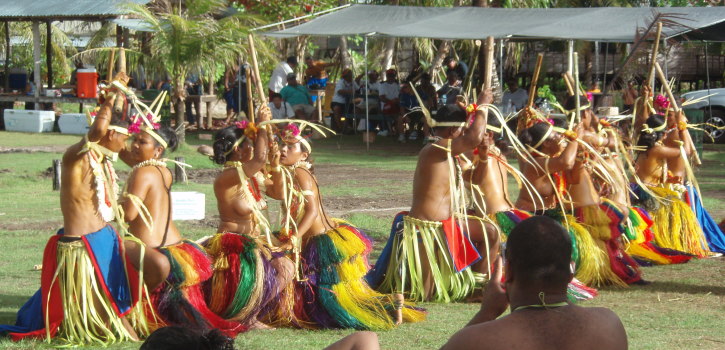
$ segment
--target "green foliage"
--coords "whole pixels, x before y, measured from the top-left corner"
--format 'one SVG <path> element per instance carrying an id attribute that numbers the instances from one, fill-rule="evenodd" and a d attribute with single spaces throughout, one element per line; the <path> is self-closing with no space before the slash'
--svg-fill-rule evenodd
<path id="1" fill-rule="evenodd" d="M 537 96 L 543 98 L 547 99 L 550 103 L 554 103 L 557 102 L 557 99 L 550 87 L 549 85 L 546 85 L 539 87 L 537 91 Z"/>

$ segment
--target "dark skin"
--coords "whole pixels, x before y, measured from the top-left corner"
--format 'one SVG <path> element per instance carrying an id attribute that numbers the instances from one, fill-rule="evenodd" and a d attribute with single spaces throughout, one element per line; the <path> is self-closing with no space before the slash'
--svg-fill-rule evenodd
<path id="1" fill-rule="evenodd" d="M 97 199 L 94 181 L 94 176 L 86 153 L 79 154 L 86 142 L 80 141 L 67 149 L 62 158 L 61 173 L 60 203 L 64 224 L 64 236 L 80 237 L 103 229 L 107 224 L 98 212 Z M 119 152 L 124 149 L 128 136 L 109 129 L 113 106 L 116 99 L 115 95 L 106 99 L 89 130 L 87 136 L 89 142 L 95 142 L 113 152 Z M 134 340 L 139 338 L 125 317 L 121 317 L 124 326 Z M 126 84 L 129 79 L 124 73 L 118 73 L 114 79 Z M 100 300 L 94 299 L 96 310 L 103 310 Z M 101 311 L 100 317 L 105 320 L 110 317 Z"/>
<path id="2" fill-rule="evenodd" d="M 455 127 L 438 128 L 436 134 L 442 138 L 434 143 L 437 147 L 432 144 L 424 146 L 420 153 L 413 181 L 413 201 L 409 215 L 414 218 L 430 221 L 444 221 L 452 216 L 450 185 L 450 177 L 448 161 L 448 152 L 440 147 L 447 148 L 450 140 L 450 156 L 456 156 L 472 150 L 483 142 L 485 134 L 487 111 L 478 110 L 472 124 L 469 128 Z M 469 220 L 468 224 L 469 230 L 468 234 L 480 252 L 485 251 L 485 242 L 488 241 L 489 247 L 488 253 L 490 257 L 495 257 L 498 252 L 499 239 L 497 231 L 490 227 L 486 227 L 477 220 Z M 486 90 L 479 95 L 478 100 L 479 105 L 489 104 L 492 100 L 491 90 Z M 487 273 L 486 260 L 484 259 L 473 268 L 478 272 Z M 432 291 L 432 278 L 425 271 L 427 290 Z M 426 262 L 422 262 L 425 266 Z"/>
<path id="3" fill-rule="evenodd" d="M 485 195 L 482 199 L 485 204 L 486 213 L 479 213 L 482 215 L 492 214 L 512 209 L 513 205 L 508 198 L 508 171 L 499 159 L 489 155 L 489 149 L 494 143 L 494 132 L 488 131 L 483 143 L 478 146 L 480 161 L 475 167 L 473 175 L 473 180 L 478 179 L 477 185 L 484 191 Z M 505 161 L 506 157 L 502 154 L 498 157 Z M 475 172 L 480 172 L 480 175 Z"/>
<path id="4" fill-rule="evenodd" d="M 122 206 L 125 212 L 125 219 L 129 224 L 129 231 L 143 242 L 147 248 L 156 248 L 162 245 L 167 246 L 178 244 L 182 239 L 180 234 L 174 223 L 169 216 L 171 203 L 168 191 L 171 187 L 172 179 L 171 171 L 167 168 L 159 166 L 144 166 L 133 171 L 127 181 L 127 192 L 136 196 L 141 199 L 148 210 L 153 221 L 152 228 L 148 228 L 143 221 L 137 208 L 127 199 L 123 201 Z M 144 282 L 150 291 L 155 290 L 167 277 L 170 271 L 169 261 L 163 253 L 156 249 L 145 249 L 143 262 Z M 143 131 L 136 135 L 130 149 L 130 155 L 127 155 L 131 166 L 150 159 L 159 159 L 164 154 L 164 148 L 151 136 Z M 130 260 L 138 270 L 141 252 L 141 247 L 134 242 L 127 241 L 125 245 Z M 167 232 L 165 243 L 163 242 L 164 232 Z"/>
<path id="5" fill-rule="evenodd" d="M 673 147 L 662 144 L 656 144 L 644 153 L 640 153 L 635 162 L 635 165 L 637 176 L 645 183 L 656 185 L 661 184 L 664 179 L 662 178 L 663 174 L 662 170 L 665 163 L 671 159 L 681 158 L 681 155 L 679 147 Z M 687 132 L 686 130 L 680 131 L 675 131 L 681 133 L 680 137 L 686 137 L 682 134 Z"/>
<path id="6" fill-rule="evenodd" d="M 684 112 L 681 110 L 677 112 L 668 109 L 667 114 L 667 124 L 671 131 L 667 133 L 663 141 L 665 145 L 670 147 L 679 148 L 679 142 L 682 142 L 686 154 L 689 158 L 694 153 L 693 144 L 689 132 L 682 132 L 676 129 L 680 121 L 687 122 Z M 681 156 L 676 158 L 668 158 L 667 162 L 668 170 L 672 172 L 673 176 L 679 177 L 684 180 L 686 176 L 686 169 L 685 164 L 688 160 Z"/>
<path id="7" fill-rule="evenodd" d="M 481 308 L 465 328 L 453 335 L 441 349 L 508 349 L 565 350 L 586 349 L 619 350 L 628 348 L 626 332 L 620 319 L 611 310 L 604 308 L 584 308 L 571 304 L 561 307 L 549 309 L 523 309 L 497 319 L 510 306 L 512 310 L 520 306 L 541 304 L 539 293 L 543 291 L 546 296 L 546 304 L 553 304 L 567 301 L 566 291 L 567 283 L 553 284 L 547 281 L 535 281 L 519 279 L 512 269 L 499 258 L 496 263 L 494 276 L 486 287 Z M 500 283 L 503 269 L 505 270 L 506 282 Z M 574 276 L 570 274 L 569 281 Z"/>
<path id="8" fill-rule="evenodd" d="M 574 167 L 578 146 L 577 142 L 570 142 L 564 147 L 561 146 L 563 136 L 553 130 L 550 135 L 542 144 L 538 149 L 542 153 L 549 156 L 549 158 L 534 154 L 534 160 L 538 166 L 533 166 L 526 161 L 520 159 L 519 163 L 523 174 L 534 187 L 543 200 L 543 208 L 538 201 L 534 205 L 534 199 L 529 195 L 527 191 L 521 191 L 515 206 L 520 209 L 528 211 L 533 211 L 537 209 L 547 209 L 555 206 L 557 201 L 555 190 L 547 175 L 551 174 L 562 171 L 570 170 Z M 583 126 L 579 125 L 574 129 L 577 134 L 583 130 Z"/>

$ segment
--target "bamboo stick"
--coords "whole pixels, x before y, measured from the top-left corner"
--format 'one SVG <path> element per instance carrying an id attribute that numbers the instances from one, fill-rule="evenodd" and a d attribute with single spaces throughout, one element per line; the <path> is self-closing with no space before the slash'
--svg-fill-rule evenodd
<path id="1" fill-rule="evenodd" d="M 492 71 L 494 56 L 494 38 L 490 35 L 486 40 L 486 44 L 485 49 L 486 57 L 484 81 L 484 91 L 491 88 L 492 75 Z"/>
<path id="2" fill-rule="evenodd" d="M 669 100 L 673 107 L 674 112 L 678 114 L 681 110 L 669 86 L 668 81 L 663 72 L 659 64 L 655 62 L 654 66 L 657 75 Z M 693 152 L 695 165 L 701 165 L 701 160 L 698 155 L 697 151 Z M 689 139 L 691 149 L 695 149 L 694 143 L 691 138 L 687 138 Z"/>
<path id="3" fill-rule="evenodd" d="M 649 70 L 647 79 L 648 85 L 653 86 L 655 77 L 655 65 L 657 62 L 657 56 L 659 48 L 659 44 L 661 36 L 662 28 L 662 22 L 657 22 L 657 28 L 655 40 L 653 43 L 653 49 L 651 54 L 651 58 Z"/>
<path id="4" fill-rule="evenodd" d="M 254 112 L 254 105 L 252 93 L 252 79 L 253 81 L 252 73 L 250 68 L 248 65 L 245 67 L 246 81 L 246 87 L 248 108 L 247 109 L 247 119 L 251 119 Z M 254 79 L 257 79 L 256 76 Z"/>
<path id="5" fill-rule="evenodd" d="M 562 75 L 561 75 L 564 81 L 567 88 L 567 91 L 569 96 L 573 96 L 574 95 L 574 91 L 572 83 L 569 79 L 569 77 L 566 73 L 562 73 Z"/>
<path id="6" fill-rule="evenodd" d="M 534 73 L 532 77 L 529 94 L 529 99 L 526 107 L 530 109 L 533 104 L 536 93 L 536 87 L 540 72 L 543 60 L 543 55 L 544 54 L 540 53 L 537 55 L 537 59 L 535 68 Z"/>
<path id="7" fill-rule="evenodd" d="M 115 58 L 115 54 L 116 48 L 111 49 L 111 53 L 108 64 L 108 72 L 107 81 L 111 82 L 113 79 L 114 66 Z"/>
<path id="8" fill-rule="evenodd" d="M 256 85 L 258 96 L 263 105 L 267 100 L 262 83 L 260 74 L 256 50 L 255 48 L 253 35 L 248 33 L 248 39 L 250 47 L 250 52 L 252 59 L 253 67 L 256 79 Z M 254 122 L 255 117 L 253 114 L 249 117 L 250 122 Z"/>
<path id="9" fill-rule="evenodd" d="M 578 52 L 574 52 L 573 55 L 574 83 L 575 87 L 575 109 L 576 107 L 575 116 L 575 121 L 578 122 L 581 120 L 580 109 L 580 100 L 579 77 L 578 56 Z M 572 129 L 573 127 L 572 123 L 570 123 L 569 128 Z"/>

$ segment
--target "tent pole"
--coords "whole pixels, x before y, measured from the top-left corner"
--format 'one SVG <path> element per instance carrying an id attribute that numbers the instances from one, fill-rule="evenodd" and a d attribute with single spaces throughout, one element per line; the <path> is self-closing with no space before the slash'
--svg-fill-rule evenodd
<path id="1" fill-rule="evenodd" d="M 504 68 L 503 70 L 504 64 L 503 58 L 504 52 L 504 41 L 503 39 L 499 39 L 498 50 L 499 48 L 499 60 L 498 64 L 499 72 L 499 84 L 501 89 L 503 90 L 504 78 L 503 73 L 504 75 Z"/>
<path id="2" fill-rule="evenodd" d="M 662 44 L 664 51 L 664 72 L 666 76 L 670 76 L 668 74 L 668 53 L 667 42 L 665 38 L 662 39 Z"/>
<path id="3" fill-rule="evenodd" d="M 710 80 L 709 63 L 708 54 L 708 43 L 709 42 L 705 41 L 705 58 L 706 74 L 706 78 L 708 94 L 709 95 L 711 95 L 710 91 L 711 87 Z M 712 116 L 712 105 L 710 101 L 711 97 L 709 96 L 708 97 L 708 108 L 710 119 Z"/>
<path id="4" fill-rule="evenodd" d="M 595 63 L 594 72 L 593 76 L 598 77 L 594 79 L 596 80 L 594 81 L 599 80 L 598 78 L 600 66 L 600 57 L 599 59 L 600 54 L 599 41 L 594 41 L 595 49 Z M 593 84 L 595 82 L 592 82 L 592 86 Z"/>
<path id="5" fill-rule="evenodd" d="M 9 71 L 11 47 L 10 42 L 10 33 L 9 20 L 4 22 L 6 46 L 5 44 L 5 66 L 4 68 L 5 72 L 5 78 L 4 85 L 6 92 L 9 88 Z"/>
<path id="6" fill-rule="evenodd" d="M 365 114 L 366 146 L 366 150 L 369 151 L 370 142 L 369 131 L 369 116 L 368 93 L 369 84 L 368 73 L 368 63 L 367 59 L 368 49 L 368 37 L 366 34 L 364 37 L 364 48 L 365 70 Z M 357 125 L 353 125 L 354 128 L 357 128 Z"/>
<path id="7" fill-rule="evenodd" d="M 42 86 L 41 85 L 41 67 L 40 60 L 41 62 L 40 34 L 39 21 L 33 21 L 32 24 L 33 46 L 33 60 L 34 78 L 33 78 L 35 85 L 34 99 L 35 105 L 35 110 L 41 110 L 38 100 Z"/>
<path id="8" fill-rule="evenodd" d="M 608 46 L 609 42 L 606 42 L 605 45 L 604 65 L 603 75 L 603 79 L 602 88 L 606 87 L 607 74 L 607 70 L 608 52 Z"/>
<path id="9" fill-rule="evenodd" d="M 52 57 L 52 32 L 51 21 L 46 21 L 46 58 L 48 86 L 49 89 L 52 88 L 53 80 Z"/>

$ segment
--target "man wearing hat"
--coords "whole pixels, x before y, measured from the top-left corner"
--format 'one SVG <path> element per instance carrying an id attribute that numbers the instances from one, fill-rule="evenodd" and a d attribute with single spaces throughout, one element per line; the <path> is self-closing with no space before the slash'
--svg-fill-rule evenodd
<path id="1" fill-rule="evenodd" d="M 280 94 L 283 100 L 291 105 L 296 118 L 306 120 L 311 118 L 314 111 L 314 107 L 312 104 L 312 99 L 307 88 L 299 83 L 294 73 L 287 74 L 287 86 L 286 86 L 280 90 Z"/>

